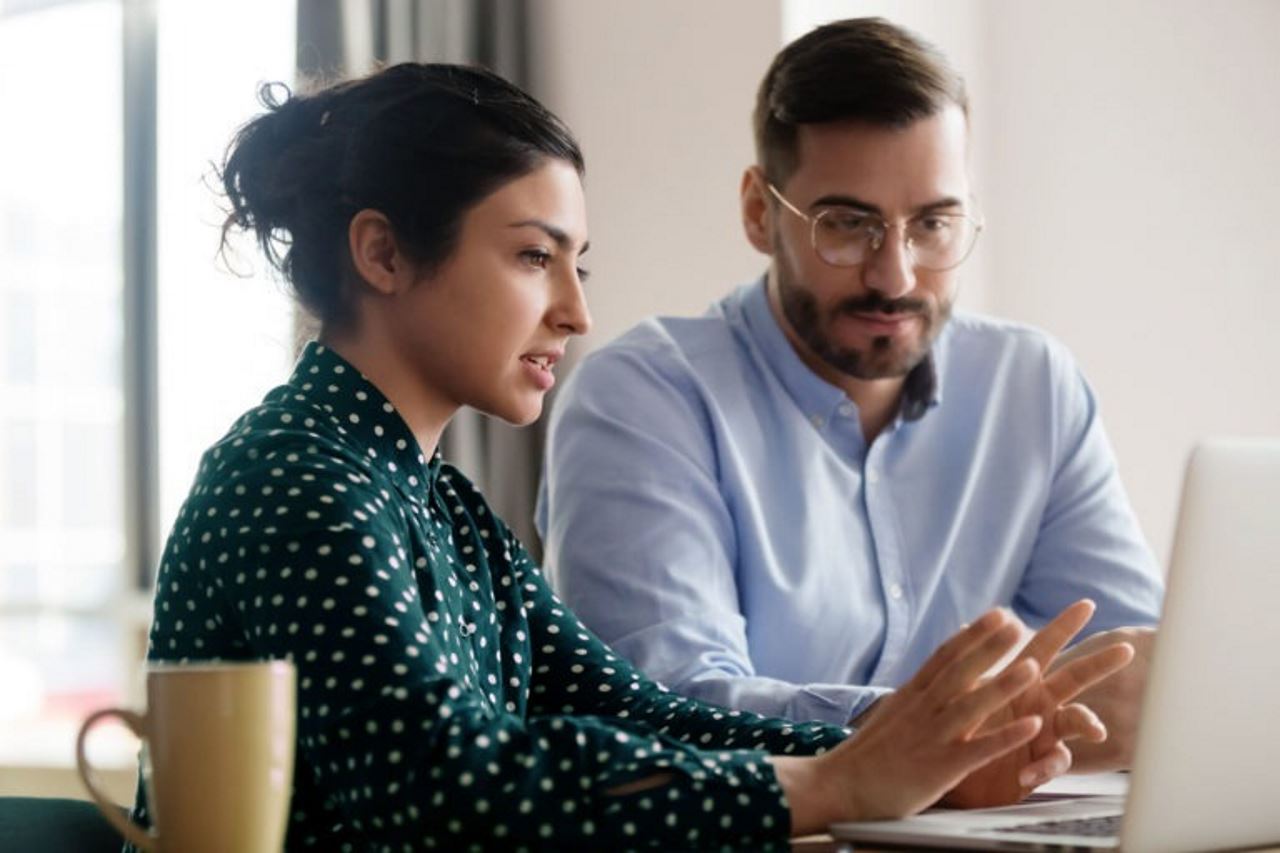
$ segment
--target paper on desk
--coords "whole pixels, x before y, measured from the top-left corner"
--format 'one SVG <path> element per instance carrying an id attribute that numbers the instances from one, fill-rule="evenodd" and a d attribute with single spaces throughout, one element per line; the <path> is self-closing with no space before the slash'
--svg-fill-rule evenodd
<path id="1" fill-rule="evenodd" d="M 1123 796 L 1127 793 L 1129 778 L 1128 774 L 1116 772 L 1078 775 L 1066 775 L 1055 778 L 1034 791 L 1033 798 L 1057 798 L 1071 796 Z"/>

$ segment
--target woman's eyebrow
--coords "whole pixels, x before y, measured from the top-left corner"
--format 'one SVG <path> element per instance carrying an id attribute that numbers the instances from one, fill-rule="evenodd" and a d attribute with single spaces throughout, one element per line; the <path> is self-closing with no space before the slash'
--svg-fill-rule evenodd
<path id="1" fill-rule="evenodd" d="M 563 250 L 567 250 L 572 247 L 572 240 L 564 230 L 552 224 L 540 219 L 528 219 L 510 223 L 509 227 L 513 228 L 528 227 L 533 227 L 542 231 L 555 242 L 557 246 Z M 590 248 L 590 244 L 587 240 L 578 251 L 578 255 L 584 253 Z"/>

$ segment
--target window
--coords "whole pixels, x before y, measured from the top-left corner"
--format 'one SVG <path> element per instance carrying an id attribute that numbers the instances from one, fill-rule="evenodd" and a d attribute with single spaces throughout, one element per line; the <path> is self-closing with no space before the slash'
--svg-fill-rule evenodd
<path id="1" fill-rule="evenodd" d="M 289 2 L 127 3 L 120 0 L 0 0 L 0 105 L 7 131 L 0 135 L 0 685 L 0 764 L 64 765 L 73 761 L 74 731 L 94 707 L 140 701 L 141 654 L 150 594 L 138 582 L 156 567 L 128 565 L 132 553 L 156 556 L 205 448 L 223 433 L 233 418 L 282 379 L 292 358 L 292 314 L 283 287 L 266 276 L 249 246 L 239 253 L 251 277 L 229 275 L 215 260 L 220 219 L 212 172 L 235 128 L 259 109 L 253 97 L 260 80 L 293 81 L 296 6 Z M 145 55 L 154 86 L 155 145 L 126 150 L 125 63 L 130 27 L 154 11 L 155 51 Z M 129 317 L 125 267 L 129 251 L 154 254 L 156 274 L 145 284 L 156 307 L 154 374 L 134 373 L 129 347 L 148 346 L 124 331 L 146 318 Z M 125 447 L 130 434 L 131 381 L 156 401 L 155 472 L 128 470 Z M 155 234 L 126 228 L 126 163 L 155 183 Z M 136 744 L 119 729 L 94 738 L 96 763 L 131 765 Z M 151 541 L 131 548 L 129 519 L 134 513 L 159 519 Z M 142 476 L 156 479 L 159 491 L 130 489 Z"/>

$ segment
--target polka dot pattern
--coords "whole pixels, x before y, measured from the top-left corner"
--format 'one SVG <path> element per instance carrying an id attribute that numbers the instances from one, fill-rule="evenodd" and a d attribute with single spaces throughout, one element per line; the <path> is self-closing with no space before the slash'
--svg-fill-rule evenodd
<path id="1" fill-rule="evenodd" d="M 715 848 L 785 841 L 790 816 L 766 755 L 818 753 L 840 741 L 846 730 L 820 724 L 794 724 L 707 705 L 669 693 L 611 652 L 560 602 L 518 541 L 464 476 L 437 457 L 425 459 L 403 421 L 378 390 L 333 351 L 309 344 L 290 380 L 235 423 L 226 437 L 206 453 L 161 559 L 148 658 L 165 661 L 291 659 L 298 668 L 298 749 L 287 846 L 290 850 L 549 849 L 609 845 Z M 624 796 L 608 796 L 605 790 L 659 774 L 671 776 L 665 785 Z M 140 792 L 134 815 L 145 822 L 146 808 Z"/>

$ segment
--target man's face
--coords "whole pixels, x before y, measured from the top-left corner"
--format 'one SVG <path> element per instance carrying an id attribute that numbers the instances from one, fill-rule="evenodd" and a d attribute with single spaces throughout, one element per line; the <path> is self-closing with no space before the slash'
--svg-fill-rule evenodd
<path id="1" fill-rule="evenodd" d="M 788 336 L 803 358 L 824 375 L 832 371 L 861 380 L 901 377 L 922 361 L 950 314 L 956 291 L 957 270 L 938 272 L 918 268 L 907 249 L 901 224 L 928 213 L 972 213 L 967 207 L 970 193 L 965 160 L 966 124 L 959 108 L 951 108 L 898 130 L 848 122 L 801 126 L 798 136 L 798 167 L 779 191 L 797 208 L 812 217 L 829 208 L 875 214 L 892 224 L 879 248 L 854 267 L 834 267 L 821 260 L 812 248 L 809 223 L 771 199 L 771 239 L 774 261 L 773 299 L 786 321 Z"/>

